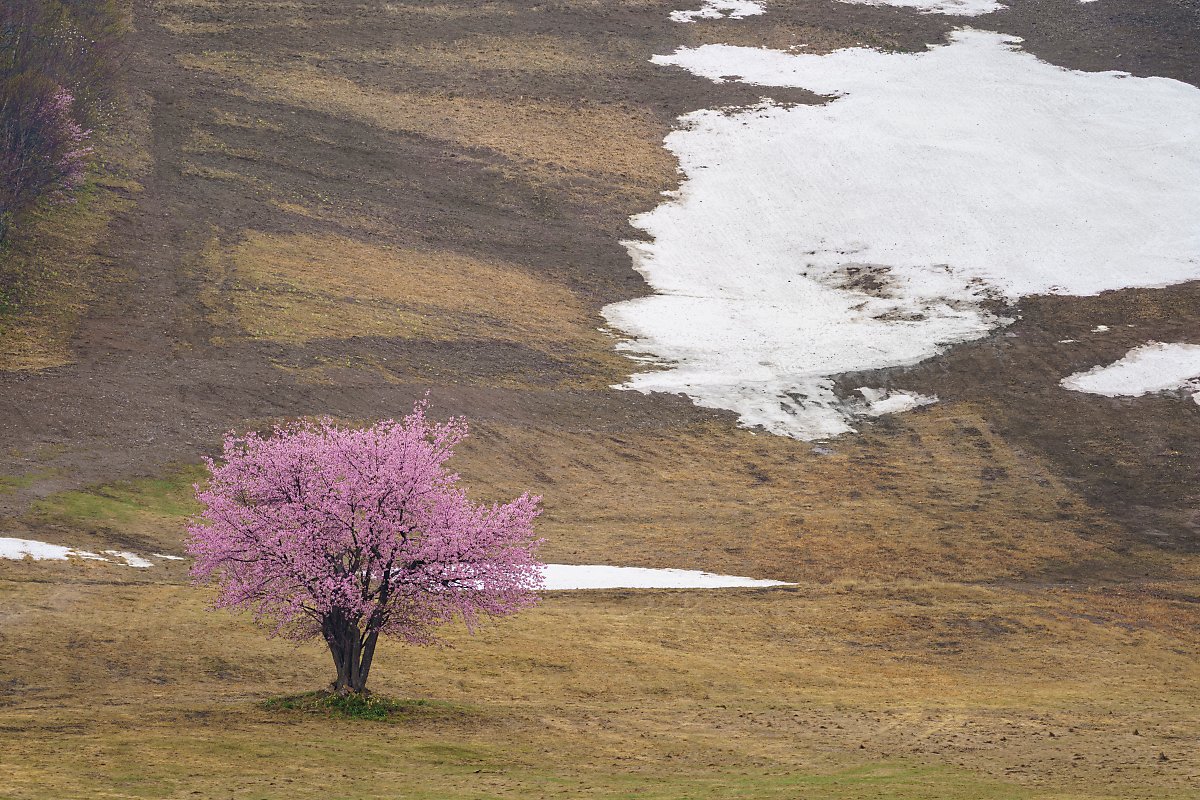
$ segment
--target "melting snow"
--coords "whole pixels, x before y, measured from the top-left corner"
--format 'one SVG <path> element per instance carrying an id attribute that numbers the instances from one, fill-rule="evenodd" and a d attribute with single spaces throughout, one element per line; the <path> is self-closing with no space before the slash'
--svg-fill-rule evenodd
<path id="1" fill-rule="evenodd" d="M 780 106 L 767 102 L 746 111 L 702 110 L 685 116 L 664 144 L 677 156 L 686 179 L 669 201 L 631 221 L 653 240 L 626 242 L 631 258 L 657 294 L 605 307 L 607 322 L 630 337 L 618 347 L 664 368 L 633 375 L 621 388 L 684 393 L 702 406 L 735 410 L 744 424 L 803 439 L 818 439 L 850 431 L 855 407 L 834 396 L 833 375 L 915 364 L 956 343 L 979 338 L 1009 321 L 988 311 L 987 300 L 1015 301 L 1026 294 L 1090 294 L 1127 287 L 1160 286 L 1200 278 L 1200 229 L 1193 211 L 1200 206 L 1200 89 L 1170 79 L 1072 71 L 1049 64 L 1019 49 L 1014 36 L 962 29 L 948 43 L 915 55 L 854 48 L 821 56 L 712 44 L 652 59 L 714 80 L 800 87 L 833 97 L 826 105 Z"/>
<path id="2" fill-rule="evenodd" d="M 16 560 L 21 560 L 28 556 L 35 560 L 66 560 L 72 557 L 94 560 L 107 560 L 97 554 L 34 540 L 16 538 L 0 537 L 0 558 Z"/>
<path id="3" fill-rule="evenodd" d="M 136 568 L 147 568 L 155 566 L 153 562 L 135 553 L 126 551 L 106 550 L 100 554 L 34 540 L 0 537 L 0 559 L 21 560 L 27 556 L 35 560 L 68 560 L 72 557 L 118 564 Z M 181 557 L 154 553 L 153 558 L 171 560 L 185 560 Z"/>
<path id="4" fill-rule="evenodd" d="M 762 587 L 792 585 L 784 582 L 714 574 L 705 572 L 675 569 L 656 569 L 599 565 L 577 565 L 547 564 L 542 567 L 546 590 L 555 590 L 667 588 L 713 588 Z M 134 553 L 106 549 L 105 556 L 34 540 L 0 537 L 0 558 L 22 560 L 27 556 L 37 560 L 67 560 L 72 557 L 116 563 L 135 568 L 148 568 L 154 566 L 152 562 Z M 155 553 L 154 558 L 172 560 L 184 560 L 180 557 Z"/>
<path id="5" fill-rule="evenodd" d="M 1111 397 L 1122 396 L 1139 396 L 1154 392 L 1182 389 L 1193 391 L 1193 400 L 1200 404 L 1200 345 L 1173 343 L 1152 343 L 1128 351 L 1122 359 L 1106 366 L 1102 365 L 1064 378 L 1059 384 L 1066 389 Z"/>
<path id="6" fill-rule="evenodd" d="M 148 568 L 154 566 L 152 562 L 134 553 L 124 551 L 107 550 L 103 551 L 106 555 L 122 560 L 128 566 L 138 568 Z"/>
<path id="7" fill-rule="evenodd" d="M 749 0 L 706 0 L 699 10 L 681 11 L 673 11 L 669 17 L 675 22 L 691 22 L 697 19 L 718 19 L 722 18 L 739 19 L 751 16 L 764 14 L 765 10 L 760 3 Z"/>
<path id="8" fill-rule="evenodd" d="M 918 10 L 924 13 L 939 13 L 948 15 L 971 16 L 986 14 L 1005 9 L 1007 6 L 993 0 L 839 0 L 845 3 L 877 6 L 884 5 L 911 8 Z"/>
<path id="9" fill-rule="evenodd" d="M 857 390 L 863 397 L 866 402 L 866 407 L 861 411 L 864 415 L 874 417 L 907 411 L 923 406 L 938 402 L 937 396 L 930 396 L 901 391 L 893 392 L 887 390 L 862 387 Z"/>
<path id="10" fill-rule="evenodd" d="M 758 587 L 792 585 L 784 582 L 714 574 L 705 572 L 675 569 L 658 569 L 596 565 L 578 565 L 544 564 L 545 589 L 552 590 L 667 588 L 711 588 Z"/>

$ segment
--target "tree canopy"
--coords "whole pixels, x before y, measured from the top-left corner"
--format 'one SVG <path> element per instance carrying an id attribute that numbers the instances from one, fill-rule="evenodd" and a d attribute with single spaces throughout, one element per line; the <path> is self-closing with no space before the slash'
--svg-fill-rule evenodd
<path id="1" fill-rule="evenodd" d="M 467 432 L 465 420 L 431 423 L 423 400 L 402 421 L 387 420 L 366 428 L 343 427 L 331 421 L 302 422 L 276 428 L 271 436 L 229 434 L 224 441 L 222 464 L 209 460 L 211 480 L 196 491 L 204 510 L 189 524 L 189 551 L 195 558 L 193 577 L 218 588 L 218 607 L 249 610 L 276 633 L 297 639 L 322 638 L 328 646 L 338 672 L 333 687 L 339 692 L 364 692 L 379 634 L 390 634 L 415 645 L 433 642 L 437 626 L 459 617 L 470 627 L 481 617 L 503 617 L 534 604 L 542 580 L 532 523 L 540 512 L 540 498 L 527 493 L 506 504 L 476 505 L 445 464 Z"/>

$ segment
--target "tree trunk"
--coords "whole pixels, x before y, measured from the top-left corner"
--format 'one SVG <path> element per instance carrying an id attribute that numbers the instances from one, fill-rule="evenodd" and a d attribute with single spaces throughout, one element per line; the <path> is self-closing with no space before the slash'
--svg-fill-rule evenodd
<path id="1" fill-rule="evenodd" d="M 331 687 L 337 694 L 366 694 L 366 682 L 377 633 L 362 635 L 357 621 L 348 618 L 336 609 L 325 618 L 323 625 L 323 635 L 331 653 L 337 673 Z"/>
<path id="2" fill-rule="evenodd" d="M 360 668 L 360 678 L 365 692 L 365 686 L 370 671 L 379 634 L 379 630 L 372 630 L 366 637 L 364 641 L 361 653 Z"/>

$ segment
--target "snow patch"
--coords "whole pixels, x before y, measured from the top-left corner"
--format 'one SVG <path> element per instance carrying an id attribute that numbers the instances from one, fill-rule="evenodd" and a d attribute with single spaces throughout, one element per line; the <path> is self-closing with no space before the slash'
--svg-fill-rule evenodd
<path id="1" fill-rule="evenodd" d="M 546 590 L 683 588 L 715 588 L 760 587 L 794 585 L 783 582 L 715 574 L 699 571 L 675 569 L 657 569 L 600 565 L 580 565 L 546 564 L 543 568 Z"/>
<path id="2" fill-rule="evenodd" d="M 66 560 L 73 558 L 98 561 L 142 569 L 152 567 L 154 563 L 139 555 L 128 551 L 106 550 L 100 554 L 34 540 L 0 537 L 0 558 L 14 560 L 22 560 L 28 556 L 34 560 Z M 182 557 L 154 554 L 155 558 L 182 560 Z"/>
<path id="3" fill-rule="evenodd" d="M 908 411 L 938 402 L 937 396 L 930 396 L 902 391 L 891 391 L 883 389 L 875 389 L 867 387 L 861 387 L 857 390 L 867 403 L 861 413 L 867 416 L 874 417 Z"/>
<path id="4" fill-rule="evenodd" d="M 1059 382 L 1062 387 L 1070 390 L 1112 397 L 1123 396 L 1141 396 L 1149 393 L 1182 389 L 1193 391 L 1192 399 L 1200 405 L 1200 345 L 1190 344 L 1153 342 L 1131 350 L 1121 359 L 1111 364 L 1097 366 L 1087 371 L 1076 373 Z"/>
<path id="5" fill-rule="evenodd" d="M 125 565 L 136 568 L 148 568 L 154 566 L 152 562 L 134 553 L 125 551 L 105 550 L 104 554 L 123 561 Z"/>
<path id="6" fill-rule="evenodd" d="M 832 376 L 910 365 L 1011 322 L 986 304 L 1034 294 L 1088 295 L 1119 288 L 1162 286 L 1200 278 L 1200 230 L 1193 211 L 1200 206 L 1200 89 L 1174 80 L 1065 70 L 1020 50 L 1015 36 L 961 29 L 946 44 L 915 55 L 854 48 L 819 56 L 721 44 L 686 49 L 652 59 L 715 80 L 804 88 L 833 98 L 825 105 L 780 106 L 767 101 L 751 109 L 698 111 L 684 116 L 664 144 L 678 159 L 686 180 L 660 207 L 630 220 L 651 239 L 625 242 L 630 258 L 657 294 L 605 307 L 606 321 L 629 337 L 617 347 L 658 367 L 633 375 L 620 389 L 684 393 L 700 406 L 734 410 L 743 425 L 811 441 L 851 431 L 855 410 L 835 395 Z"/>
<path id="7" fill-rule="evenodd" d="M 72 557 L 93 560 L 106 560 L 102 556 L 89 552 L 38 541 L 18 538 L 0 537 L 0 558 L 15 560 L 22 560 L 27 557 L 37 560 L 67 560 Z"/>
<path id="8" fill-rule="evenodd" d="M 177 561 L 182 561 L 186 559 L 180 556 L 165 554 L 155 553 L 151 553 L 152 557 L 159 559 Z"/>
<path id="9" fill-rule="evenodd" d="M 600 565 L 577 565 L 547 564 L 542 567 L 545 590 L 556 590 L 670 588 L 716 588 L 763 587 L 793 585 L 785 582 L 715 574 L 699 571 L 675 569 L 657 569 Z M 146 568 L 154 566 L 152 562 L 132 552 L 107 550 L 101 555 L 34 540 L 0 537 L 0 558 L 18 560 L 29 557 L 35 560 L 67 560 L 73 557 L 121 564 L 136 568 Z M 171 560 L 184 560 L 180 557 L 155 553 L 153 557 Z"/>
<path id="10" fill-rule="evenodd" d="M 760 3 L 749 0 L 705 0 L 703 6 L 697 10 L 671 12 L 670 17 L 673 21 L 686 23 L 701 19 L 719 19 L 723 18 L 738 19 L 765 13 L 765 9 Z"/>
<path id="11" fill-rule="evenodd" d="M 879 6 L 883 5 L 915 9 L 923 13 L 938 13 L 947 15 L 972 16 L 987 14 L 1006 9 L 1007 5 L 991 0 L 840 0 L 840 2 L 852 4 Z"/>

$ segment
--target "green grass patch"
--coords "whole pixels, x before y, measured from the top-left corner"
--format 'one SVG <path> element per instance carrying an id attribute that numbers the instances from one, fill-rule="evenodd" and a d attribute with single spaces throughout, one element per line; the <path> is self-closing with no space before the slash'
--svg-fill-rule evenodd
<path id="1" fill-rule="evenodd" d="M 379 695 L 341 695 L 326 691 L 316 691 L 268 699 L 261 704 L 265 710 L 298 712 L 336 718 L 376 721 L 399 721 L 421 717 L 463 716 L 468 712 L 465 708 L 455 704 L 425 699 L 394 699 Z"/>
<path id="2" fill-rule="evenodd" d="M 26 473 L 26 474 L 14 476 L 0 475 L 0 495 L 11 494 L 21 489 L 27 488 L 31 486 L 39 479 L 48 475 L 50 473 Z"/>
<path id="3" fill-rule="evenodd" d="M 200 510 L 194 496 L 193 485 L 204 480 L 208 471 L 201 465 L 191 465 L 163 478 L 147 478 L 104 485 L 83 490 L 58 493 L 32 505 L 32 513 L 41 518 L 77 527 L 89 528 L 132 525 L 138 522 L 160 522 L 166 520 L 181 520 Z"/>

